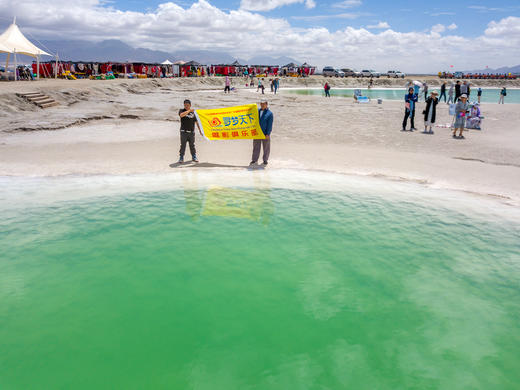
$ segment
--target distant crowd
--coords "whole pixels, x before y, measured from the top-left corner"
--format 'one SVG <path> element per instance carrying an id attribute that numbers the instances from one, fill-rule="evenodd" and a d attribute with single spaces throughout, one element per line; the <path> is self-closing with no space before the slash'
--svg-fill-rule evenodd
<path id="1" fill-rule="evenodd" d="M 503 80 L 515 80 L 520 76 L 515 74 L 509 73 L 494 73 L 496 74 L 488 73 L 467 73 L 457 72 L 453 73 L 447 72 L 439 72 L 438 74 L 439 78 L 446 79 L 480 79 Z"/>

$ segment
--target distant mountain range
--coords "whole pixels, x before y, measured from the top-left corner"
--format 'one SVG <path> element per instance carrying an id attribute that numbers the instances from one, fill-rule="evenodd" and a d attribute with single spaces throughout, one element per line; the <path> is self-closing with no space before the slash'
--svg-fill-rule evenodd
<path id="1" fill-rule="evenodd" d="M 494 73 L 503 74 L 511 73 L 515 74 L 520 73 L 520 65 L 515 65 L 517 66 L 507 67 L 503 67 L 495 69 L 486 68 L 486 69 L 467 71 L 463 73 L 473 73 L 492 74 L 496 74 Z"/>
<path id="2" fill-rule="evenodd" d="M 240 64 L 263 65 L 284 65 L 291 62 L 300 63 L 289 57 L 280 57 L 256 56 L 248 60 L 237 58 L 225 53 L 219 51 L 195 50 L 182 50 L 170 53 L 164 51 L 141 48 L 135 48 L 119 40 L 106 40 L 99 42 L 93 42 L 78 40 L 61 40 L 59 41 L 42 41 L 43 49 L 54 53 L 58 53 L 60 60 L 69 61 L 102 62 L 108 61 L 119 62 L 135 62 L 158 63 L 168 60 L 174 62 L 179 60 L 188 61 L 194 60 L 203 64 L 230 64 L 237 60 Z M 42 60 L 49 60 L 49 57 L 43 57 Z"/>

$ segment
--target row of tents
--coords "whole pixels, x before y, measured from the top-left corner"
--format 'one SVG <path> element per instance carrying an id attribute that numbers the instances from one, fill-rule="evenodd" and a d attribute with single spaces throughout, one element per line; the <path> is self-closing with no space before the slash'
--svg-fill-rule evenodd
<path id="1" fill-rule="evenodd" d="M 236 61 L 230 64 L 207 65 L 194 61 L 186 62 L 182 61 L 172 62 L 167 60 L 161 63 L 121 62 L 101 62 L 72 61 L 64 62 L 51 61 L 32 64 L 32 73 L 46 77 L 67 76 L 71 78 L 96 78 L 110 75 L 115 77 L 136 78 L 161 77 L 192 77 L 215 76 L 282 76 L 303 77 L 313 75 L 316 68 L 307 64 L 299 65 L 292 63 L 283 66 L 261 65 L 244 65 Z"/>
<path id="2" fill-rule="evenodd" d="M 41 56 L 53 56 L 33 44 L 25 37 L 16 24 L 16 18 L 13 22 L 0 37 L 0 53 L 7 53 L 7 57 L 5 69 L 7 71 L 12 56 L 15 71 L 13 79 L 17 80 L 19 71 L 17 55 L 26 55 L 35 58 L 32 65 L 32 72 L 37 78 L 44 77 L 92 78 L 109 77 L 134 77 L 138 78 L 157 77 L 197 77 L 210 75 L 215 76 L 256 76 L 260 75 L 285 76 L 309 76 L 315 73 L 316 67 L 305 63 L 301 65 L 290 63 L 283 66 L 275 65 L 249 65 L 241 64 L 237 61 L 230 64 L 207 65 L 192 61 L 186 62 L 182 61 L 172 62 L 168 60 L 161 63 L 122 62 L 93 62 L 83 61 L 67 62 L 59 61 L 57 55 L 55 60 L 44 62 L 40 61 Z"/>

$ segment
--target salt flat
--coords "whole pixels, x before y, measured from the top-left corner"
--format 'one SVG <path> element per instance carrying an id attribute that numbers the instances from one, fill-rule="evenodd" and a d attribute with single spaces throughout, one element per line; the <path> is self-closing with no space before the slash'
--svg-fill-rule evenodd
<path id="1" fill-rule="evenodd" d="M 36 82 L 3 83 L 0 87 L 0 176 L 51 176 L 62 175 L 166 173 L 175 169 L 169 166 L 178 159 L 179 135 L 178 110 L 185 98 L 191 99 L 195 108 L 221 107 L 256 102 L 261 98 L 255 89 L 245 88 L 243 79 L 233 80 L 236 92 L 224 95 L 222 78 L 205 79 L 77 81 L 51 80 Z M 520 112 L 517 105 L 482 104 L 481 110 L 485 118 L 482 131 L 472 130 L 465 133 L 466 140 L 454 140 L 448 128 L 436 128 L 433 135 L 421 134 L 424 103 L 418 103 L 415 126 L 420 130 L 413 133 L 400 131 L 404 108 L 401 102 L 385 101 L 380 106 L 375 102 L 365 105 L 355 104 L 353 99 L 284 95 L 282 88 L 319 86 L 324 78 L 317 77 L 302 80 L 288 79 L 281 82 L 282 94 L 273 95 L 266 88 L 266 94 L 275 117 L 269 169 L 303 169 L 385 177 L 393 179 L 415 181 L 428 186 L 453 189 L 496 198 L 500 201 L 515 205 L 520 205 Z M 209 169 L 220 166 L 241 169 L 250 162 L 251 141 L 232 141 L 210 142 L 198 137 L 196 143 L 201 164 L 199 169 Z M 15 96 L 14 92 L 36 91 L 45 92 L 61 103 L 59 107 L 41 110 Z M 451 123 L 447 105 L 438 105 L 437 124 L 446 125 Z M 333 86 L 362 86 L 367 80 L 332 80 Z M 406 80 L 376 80 L 376 87 L 404 86 Z M 492 86 L 489 80 L 475 81 L 475 86 Z M 440 81 L 431 77 L 427 83 L 434 85 Z"/>

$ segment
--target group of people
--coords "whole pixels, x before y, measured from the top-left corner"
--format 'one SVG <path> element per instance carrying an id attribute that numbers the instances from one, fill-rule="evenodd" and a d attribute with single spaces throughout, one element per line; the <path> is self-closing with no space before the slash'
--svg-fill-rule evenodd
<path id="1" fill-rule="evenodd" d="M 191 106 L 191 101 L 187 98 L 184 102 L 184 108 L 179 109 L 180 125 L 180 147 L 178 164 L 182 164 L 186 161 L 184 159 L 187 143 L 189 146 L 192 158 L 192 162 L 199 163 L 196 152 L 195 141 L 195 124 L 197 127 L 200 135 L 203 136 L 203 134 L 195 114 L 195 110 Z M 253 146 L 252 159 L 249 166 L 256 166 L 260 156 L 261 148 L 263 152 L 262 158 L 264 167 L 267 166 L 270 153 L 270 136 L 272 131 L 274 116 L 268 107 L 268 101 L 263 98 L 260 102 L 260 107 L 258 111 L 259 117 L 259 125 L 266 139 L 253 139 Z"/>
<path id="2" fill-rule="evenodd" d="M 279 78 L 269 79 L 270 89 L 272 93 L 276 94 L 279 88 L 280 82 Z M 232 88 L 231 85 L 231 79 L 229 76 L 225 76 L 225 80 L 224 93 L 230 93 Z M 263 94 L 265 94 L 264 78 L 258 78 L 257 87 L 257 93 L 259 90 Z M 254 76 L 251 76 L 249 84 L 246 80 L 246 87 L 254 87 Z"/>
<path id="3" fill-rule="evenodd" d="M 457 101 L 455 105 L 455 116 L 453 126 L 453 138 L 464 138 L 463 133 L 464 128 L 469 128 L 480 129 L 481 118 L 480 103 L 476 103 L 470 107 L 467 94 L 462 94 L 457 97 Z M 422 113 L 424 116 L 424 133 L 429 134 L 433 134 L 433 127 L 436 121 L 436 109 L 440 100 L 436 91 L 432 91 L 428 97 L 425 93 L 426 101 L 425 99 L 426 106 Z M 409 87 L 408 92 L 404 97 L 405 103 L 405 112 L 402 127 L 402 131 L 407 131 L 408 118 L 410 118 L 410 131 L 416 130 L 414 121 L 415 117 L 415 111 L 418 100 L 418 95 L 416 91 L 413 87 Z"/>

